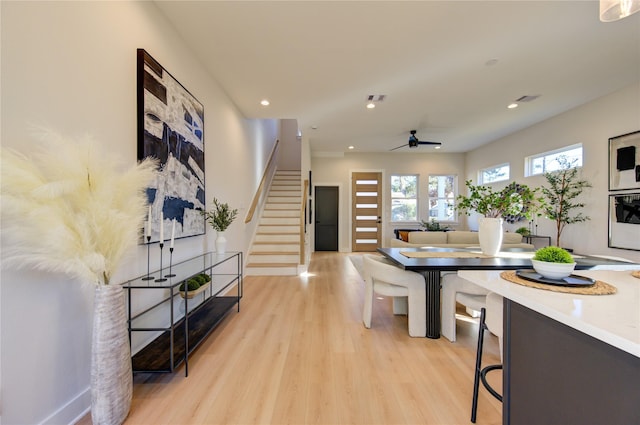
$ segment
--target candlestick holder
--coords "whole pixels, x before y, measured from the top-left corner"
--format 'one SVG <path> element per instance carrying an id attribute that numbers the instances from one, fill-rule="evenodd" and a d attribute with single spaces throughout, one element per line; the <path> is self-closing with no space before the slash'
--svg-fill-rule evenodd
<path id="1" fill-rule="evenodd" d="M 175 248 L 171 247 L 169 248 L 170 254 L 170 267 L 169 274 L 165 275 L 165 277 L 169 278 L 177 276 L 174 274 L 172 272 L 172 257 L 174 249 Z"/>
<path id="2" fill-rule="evenodd" d="M 146 281 L 155 279 L 153 278 L 155 277 L 150 276 L 150 244 L 151 236 L 146 236 L 147 241 L 146 246 L 147 244 L 147 250 L 148 256 L 147 254 L 148 259 L 147 260 L 147 275 L 141 279 L 145 281 Z"/>
<path id="3" fill-rule="evenodd" d="M 160 249 L 160 277 L 156 279 L 155 278 L 155 282 L 163 282 L 167 280 L 167 279 L 162 277 L 162 268 L 163 270 L 162 261 L 162 257 L 163 257 L 162 253 L 164 245 L 165 244 L 161 241 L 159 245 Z"/>

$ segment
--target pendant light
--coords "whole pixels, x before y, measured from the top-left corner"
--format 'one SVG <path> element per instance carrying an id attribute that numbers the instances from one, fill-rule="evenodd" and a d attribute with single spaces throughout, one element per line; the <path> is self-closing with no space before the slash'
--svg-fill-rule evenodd
<path id="1" fill-rule="evenodd" d="M 600 21 L 605 22 L 613 22 L 634 14 L 640 10 L 640 0 L 600 0 Z"/>

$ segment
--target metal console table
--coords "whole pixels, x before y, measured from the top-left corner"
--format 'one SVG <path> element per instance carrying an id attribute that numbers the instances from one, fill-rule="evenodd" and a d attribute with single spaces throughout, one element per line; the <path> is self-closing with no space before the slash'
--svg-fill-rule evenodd
<path id="1" fill-rule="evenodd" d="M 210 252 L 173 265 L 170 274 L 162 276 L 163 271 L 169 273 L 168 268 L 126 282 L 122 285 L 128 293 L 128 325 L 130 344 L 134 333 L 139 332 L 154 333 L 155 338 L 132 356 L 133 372 L 173 372 L 183 361 L 185 365 L 185 376 L 188 376 L 188 357 L 221 321 L 235 305 L 240 312 L 240 300 L 243 295 L 243 252 L 230 252 L 221 254 Z M 208 288 L 191 299 L 179 290 L 179 286 L 189 279 L 203 273 L 210 275 L 211 281 Z M 148 300 L 152 300 L 149 305 L 134 313 L 132 308 Z M 162 320 L 163 317 L 165 325 L 153 326 L 149 324 Z M 230 294 L 235 284 L 237 292 Z"/>

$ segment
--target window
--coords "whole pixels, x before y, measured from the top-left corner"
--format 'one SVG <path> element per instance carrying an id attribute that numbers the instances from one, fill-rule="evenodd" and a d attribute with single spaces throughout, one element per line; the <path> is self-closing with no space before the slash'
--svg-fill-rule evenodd
<path id="1" fill-rule="evenodd" d="M 429 220 L 434 219 L 437 221 L 455 221 L 455 210 L 456 186 L 457 180 L 455 175 L 429 175 L 428 195 L 429 199 Z"/>
<path id="2" fill-rule="evenodd" d="M 557 160 L 563 155 L 569 163 L 573 165 L 573 167 L 581 167 L 582 163 L 583 151 L 582 144 L 577 144 L 560 149 L 531 156 L 525 158 L 525 177 L 543 174 L 547 172 L 551 172 L 560 169 L 561 162 Z"/>
<path id="3" fill-rule="evenodd" d="M 391 175 L 391 222 L 418 221 L 417 213 L 418 209 L 417 201 L 418 185 L 418 175 Z"/>
<path id="4" fill-rule="evenodd" d="M 479 175 L 479 184 L 483 184 L 509 180 L 510 171 L 510 167 L 508 163 L 503 164 L 480 170 Z"/>

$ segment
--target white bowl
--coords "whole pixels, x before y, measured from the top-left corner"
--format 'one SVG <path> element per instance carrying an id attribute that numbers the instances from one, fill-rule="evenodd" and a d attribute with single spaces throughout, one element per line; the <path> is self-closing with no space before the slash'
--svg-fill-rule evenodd
<path id="1" fill-rule="evenodd" d="M 576 263 L 554 263 L 535 260 L 531 260 L 535 271 L 544 277 L 550 279 L 558 280 L 568 276 L 572 273 L 575 267 Z"/>

